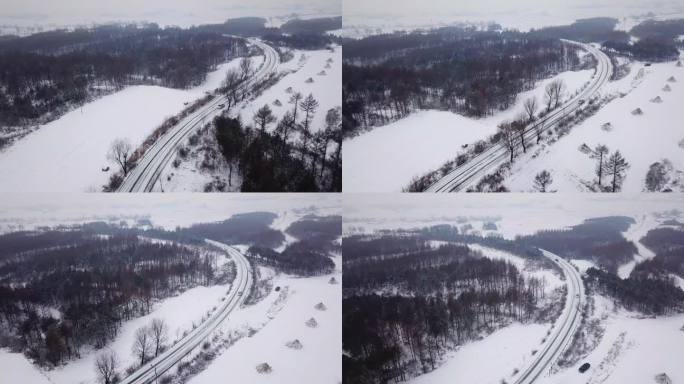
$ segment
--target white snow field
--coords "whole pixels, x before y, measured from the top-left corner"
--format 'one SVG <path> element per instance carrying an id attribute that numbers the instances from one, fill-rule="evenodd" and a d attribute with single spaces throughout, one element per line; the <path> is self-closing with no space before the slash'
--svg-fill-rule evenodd
<path id="1" fill-rule="evenodd" d="M 657 374 L 666 373 L 675 384 L 684 381 L 684 367 L 681 363 L 682 349 L 684 345 L 684 333 L 681 329 L 684 324 L 684 315 L 679 315 L 655 318 L 642 318 L 619 309 L 615 310 L 611 301 L 601 296 L 596 296 L 596 309 L 599 317 L 604 313 L 608 318 L 602 323 L 607 328 L 599 344 L 586 358 L 582 359 L 575 365 L 539 381 L 540 384 L 592 384 L 655 383 L 654 378 Z M 589 362 L 592 367 L 584 374 L 579 374 L 578 367 L 585 362 Z"/>
<path id="2" fill-rule="evenodd" d="M 531 351 L 538 349 L 551 324 L 533 324 L 523 325 L 519 323 L 513 323 L 478 341 L 471 342 L 448 354 L 446 362 L 439 368 L 429 373 L 419 376 L 407 382 L 414 384 L 445 383 L 462 383 L 499 384 L 504 377 L 508 377 L 516 368 L 523 366 L 532 358 Z"/>
<path id="3" fill-rule="evenodd" d="M 181 111 L 185 102 L 191 102 L 203 96 L 205 92 L 217 88 L 225 77 L 226 71 L 239 65 L 239 58 L 219 66 L 217 70 L 209 74 L 204 84 L 188 90 L 180 90 L 154 86 L 132 86 L 94 101 L 66 114 L 59 119 L 46 124 L 0 153 L 0 191 L 31 192 L 44 191 L 47 185 L 52 192 L 71 192 L 100 191 L 112 172 L 116 170 L 116 166 L 107 160 L 107 152 L 113 140 L 119 138 L 127 138 L 136 147 L 167 118 Z M 258 66 L 263 59 L 261 55 L 252 58 L 254 66 Z M 110 167 L 108 173 L 101 170 Z"/>
<path id="4" fill-rule="evenodd" d="M 603 92 L 604 96 L 611 93 L 624 95 L 613 100 L 601 108 L 597 113 L 578 125 L 571 128 L 570 133 L 553 144 L 528 153 L 515 161 L 511 174 L 504 183 L 512 191 L 531 191 L 535 174 L 545 170 L 551 172 L 553 179 L 550 189 L 562 192 L 589 191 L 585 184 L 595 179 L 595 160 L 577 149 L 584 144 L 592 148 L 599 144 L 607 145 L 612 152 L 619 150 L 630 164 L 623 186 L 622 192 L 643 192 L 646 174 L 651 164 L 667 159 L 671 162 L 675 170 L 684 171 L 684 146 L 680 145 L 684 137 L 681 123 L 684 119 L 684 109 L 681 104 L 684 99 L 684 68 L 675 66 L 675 62 L 655 63 L 648 67 L 638 62 L 632 65 L 631 74 L 616 82 L 608 84 Z M 638 108 L 643 111 L 643 115 L 634 115 L 630 112 Z M 657 97 L 662 99 L 661 103 L 650 102 Z M 606 123 L 610 123 L 610 130 L 602 129 Z M 667 84 L 672 91 L 662 91 Z M 676 82 L 667 81 L 674 75 Z"/>
<path id="5" fill-rule="evenodd" d="M 190 380 L 189 384 L 210 384 L 223 382 L 228 378 L 237 383 L 279 383 L 288 384 L 311 383 L 340 383 L 342 378 L 341 364 L 342 294 L 341 284 L 329 284 L 328 280 L 333 276 L 341 282 L 341 257 L 337 255 L 334 259 L 337 266 L 334 274 L 309 278 L 299 278 L 281 274 L 273 276 L 273 285 L 281 288 L 280 292 L 273 291 L 264 299 L 256 304 L 235 311 L 222 327 L 225 332 L 247 332 L 257 330 L 252 336 L 241 338 L 214 360 L 208 368 Z M 255 366 L 266 362 L 272 369 L 271 373 L 259 374 Z M 296 339 L 302 343 L 302 350 L 288 348 L 285 344 Z M 317 321 L 317 327 L 309 327 L 304 323 L 312 317 Z M 327 308 L 323 312 L 313 307 L 321 301 Z M 273 270 L 261 267 L 262 274 Z"/>
<path id="6" fill-rule="evenodd" d="M 565 71 L 553 77 L 539 82 L 534 89 L 521 93 L 516 99 L 516 103 L 506 110 L 482 119 L 471 118 L 445 111 L 427 110 L 416 112 L 403 119 L 361 134 L 344 142 L 343 151 L 343 191 L 348 192 L 398 192 L 408 185 L 413 177 L 420 176 L 441 166 L 447 161 L 454 159 L 463 150 L 461 146 L 482 140 L 495 133 L 500 122 L 514 118 L 523 108 L 524 101 L 530 97 L 536 97 L 539 103 L 543 105 L 543 94 L 546 85 L 556 79 L 562 79 L 571 94 L 580 89 L 592 76 L 594 70 Z"/>
<path id="7" fill-rule="evenodd" d="M 293 50 L 294 58 L 286 63 L 278 64 L 278 71 L 295 71 L 284 77 L 275 85 L 268 89 L 261 95 L 254 100 L 244 105 L 239 114 L 243 122 L 251 125 L 253 117 L 257 110 L 267 104 L 272 110 L 274 115 L 280 120 L 286 111 L 292 111 L 292 105 L 288 103 L 291 94 L 286 92 L 287 88 L 292 88 L 293 92 L 299 92 L 305 97 L 311 93 L 319 102 L 319 106 L 311 126 L 313 132 L 324 129 L 326 112 L 332 108 L 341 107 L 342 103 L 341 97 L 342 93 L 342 46 L 333 46 L 334 51 L 326 50 L 305 51 L 299 50 Z M 297 114 L 298 122 L 302 119 L 301 111 Z M 273 105 L 276 100 L 280 100 L 281 106 Z M 329 59 L 334 60 L 330 63 L 330 68 L 326 68 Z M 313 83 L 307 83 L 307 79 L 313 79 Z M 271 124 L 270 129 L 274 129 L 276 124 Z M 318 75 L 324 71 L 325 75 Z M 301 60 L 303 54 L 305 60 Z"/>
<path id="8" fill-rule="evenodd" d="M 0 380 L 3 384 L 16 383 L 45 384 L 52 384 L 48 378 L 46 377 L 29 362 L 23 354 L 10 352 L 4 349 L 0 349 Z"/>
<path id="9" fill-rule="evenodd" d="M 637 248 L 638 252 L 632 261 L 619 267 L 617 272 L 620 277 L 624 279 L 628 277 L 638 262 L 640 262 L 655 257 L 655 253 L 640 242 L 640 239 L 647 235 L 649 230 L 656 228 L 661 223 L 652 215 L 647 215 L 645 214 L 640 217 L 635 217 L 636 223 L 630 226 L 627 231 L 623 232 L 623 236 L 628 240 L 633 242 Z"/>

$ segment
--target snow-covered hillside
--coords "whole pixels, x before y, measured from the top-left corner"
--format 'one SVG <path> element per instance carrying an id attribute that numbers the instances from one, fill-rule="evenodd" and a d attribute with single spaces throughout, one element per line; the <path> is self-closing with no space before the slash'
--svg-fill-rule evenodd
<path id="1" fill-rule="evenodd" d="M 167 118 L 181 111 L 185 102 L 191 102 L 203 96 L 206 91 L 214 90 L 221 84 L 227 71 L 239 65 L 239 58 L 221 65 L 216 71 L 209 74 L 204 84 L 186 91 L 153 86 L 132 86 L 87 104 L 43 126 L 0 153 L 0 191 L 42 191 L 49 187 L 52 192 L 72 192 L 99 191 L 116 167 L 107 160 L 107 152 L 113 140 L 119 138 L 127 138 L 136 147 L 160 124 Z M 263 56 L 257 56 L 252 59 L 257 67 L 263 60 Z M 108 166 L 110 171 L 104 171 Z"/>
<path id="2" fill-rule="evenodd" d="M 305 97 L 312 93 L 319 103 L 319 107 L 312 123 L 312 132 L 325 128 L 325 116 L 327 111 L 332 108 L 341 107 L 342 55 L 342 46 L 333 46 L 334 51 L 326 50 L 305 51 L 299 50 L 293 50 L 294 58 L 287 63 L 283 63 L 278 66 L 279 71 L 293 72 L 284 77 L 274 86 L 268 89 L 253 101 L 245 104 L 239 114 L 244 122 L 251 124 L 255 112 L 266 104 L 271 108 L 275 116 L 280 119 L 285 112 L 292 110 L 292 105 L 288 103 L 291 93 L 286 90 L 291 88 L 292 92 L 299 92 Z M 280 101 L 280 106 L 275 104 L 276 100 Z M 307 82 L 310 78 L 313 82 Z M 273 124 L 270 128 L 274 128 Z"/>
<path id="3" fill-rule="evenodd" d="M 552 145 L 534 151 L 517 159 L 512 169 L 512 174 L 504 183 L 512 191 L 531 191 L 535 174 L 545 170 L 551 172 L 553 179 L 550 189 L 565 192 L 587 191 L 586 183 L 590 183 L 595 177 L 596 160 L 578 150 L 584 143 L 592 149 L 598 144 L 607 145 L 611 152 L 619 150 L 630 164 L 622 190 L 626 192 L 639 192 L 645 189 L 644 180 L 651 164 L 668 160 L 673 168 L 670 177 L 672 181 L 682 177 L 684 169 L 684 134 L 680 123 L 684 118 L 684 111 L 681 107 L 684 96 L 684 68 L 676 66 L 674 62 L 656 63 L 649 66 L 638 62 L 633 64 L 630 75 L 607 86 L 603 91 L 604 95 L 613 94 L 619 96 L 583 122 L 571 129 L 570 133 Z M 642 110 L 642 115 L 632 114 L 638 108 Z M 680 181 L 673 188 L 679 188 Z"/>
<path id="4" fill-rule="evenodd" d="M 543 103 L 543 96 L 546 85 L 555 80 L 563 80 L 567 86 L 568 93 L 572 94 L 583 87 L 593 74 L 593 69 L 580 71 L 568 71 L 539 82 L 534 89 L 521 93 L 516 99 L 516 103 L 506 110 L 482 119 L 473 119 L 449 112 L 429 110 L 417 112 L 399 121 L 377 128 L 345 141 L 343 148 L 343 191 L 348 192 L 398 192 L 408 185 L 413 177 L 422 175 L 441 166 L 445 162 L 454 159 L 459 151 L 463 151 L 462 146 L 484 139 L 496 132 L 498 124 L 504 120 L 510 120 L 522 111 L 524 102 L 527 98 L 536 97 L 539 103 Z"/>
<path id="5" fill-rule="evenodd" d="M 299 278 L 280 274 L 271 276 L 273 287 L 280 287 L 279 291 L 272 290 L 270 294 L 257 304 L 237 310 L 222 327 L 226 334 L 238 334 L 239 339 L 219 356 L 207 369 L 189 381 L 190 384 L 205 384 L 221 382 L 229 378 L 240 383 L 339 383 L 342 377 L 341 356 L 342 347 L 341 334 L 342 304 L 342 285 L 329 283 L 331 276 L 341 282 L 341 257 L 337 256 L 335 260 L 337 266 L 335 274 L 308 278 Z M 271 373 L 258 373 L 256 367 L 264 363 L 271 367 Z M 302 349 L 295 347 L 285 345 L 297 339 Z M 314 308 L 321 302 L 327 308 L 323 310 Z M 316 326 L 306 325 L 311 318 L 315 319 Z M 262 275 L 268 272 L 269 268 L 262 268 Z M 246 335 L 256 331 L 250 338 Z"/>

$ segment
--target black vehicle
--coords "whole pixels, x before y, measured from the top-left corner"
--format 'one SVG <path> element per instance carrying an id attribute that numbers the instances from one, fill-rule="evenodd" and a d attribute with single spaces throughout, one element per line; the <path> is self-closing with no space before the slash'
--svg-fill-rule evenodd
<path id="1" fill-rule="evenodd" d="M 590 367 L 591 366 L 590 363 L 583 363 L 579 368 L 579 372 L 582 373 L 586 372 Z"/>

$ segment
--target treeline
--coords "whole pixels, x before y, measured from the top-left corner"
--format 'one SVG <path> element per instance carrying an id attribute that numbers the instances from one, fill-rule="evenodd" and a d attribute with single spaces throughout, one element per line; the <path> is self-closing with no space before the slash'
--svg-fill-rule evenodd
<path id="1" fill-rule="evenodd" d="M 307 215 L 289 225 L 285 232 L 290 235 L 300 240 L 308 243 L 322 249 L 326 249 L 331 251 L 336 250 L 340 250 L 338 246 L 333 243 L 340 238 L 342 233 L 342 217 L 338 215 L 323 216 L 311 215 Z"/>
<path id="2" fill-rule="evenodd" d="M 265 247 L 279 247 L 285 240 L 285 235 L 280 231 L 269 227 L 278 215 L 268 212 L 252 212 L 250 213 L 232 215 L 229 219 L 222 221 L 210 223 L 202 223 L 194 224 L 186 228 L 178 228 L 175 232 L 182 237 L 195 238 L 203 241 L 206 238 L 216 241 L 231 244 L 253 244 Z"/>
<path id="3" fill-rule="evenodd" d="M 233 166 L 236 165 L 242 179 L 240 188 L 244 192 L 339 192 L 342 188 L 342 156 L 341 113 L 339 107 L 326 111 L 325 127 L 314 127 L 312 123 L 318 108 L 318 101 L 310 94 L 307 98 L 296 92 L 291 95 L 290 103 L 293 107 L 292 112 L 288 111 L 278 122 L 267 104 L 254 115 L 254 127 L 244 124 L 241 120 L 224 116 L 217 117 L 214 121 L 216 139 L 220 150 L 229 166 L 228 180 L 232 179 Z M 274 123 L 275 127 L 272 131 L 266 128 Z"/>
<path id="4" fill-rule="evenodd" d="M 262 264 L 270 266 L 287 273 L 303 276 L 314 276 L 328 274 L 333 271 L 335 266 L 333 261 L 328 255 L 327 251 L 306 241 L 298 241 L 288 245 L 281 253 L 270 248 L 254 246 L 249 248 L 246 255 L 251 258 Z"/>
<path id="5" fill-rule="evenodd" d="M 681 228 L 657 228 L 651 230 L 639 241 L 653 251 L 655 255 L 654 259 L 647 260 L 636 265 L 631 276 L 638 276 L 655 277 L 664 280 L 671 280 L 671 273 L 684 279 L 684 232 Z M 672 221 L 670 225 L 677 225 L 677 221 Z"/>
<path id="6" fill-rule="evenodd" d="M 448 110 L 468 116 L 483 117 L 511 106 L 519 93 L 533 88 L 537 81 L 563 71 L 579 68 L 578 47 L 562 43 L 559 39 L 538 38 L 530 34 L 513 31 L 495 32 L 478 32 L 461 28 L 448 28 L 425 33 L 401 33 L 373 36 L 359 40 L 345 42 L 343 73 L 343 103 L 345 135 L 353 135 L 358 129 L 385 124 L 403 117 L 417 109 L 430 108 Z"/>
<path id="7" fill-rule="evenodd" d="M 630 34 L 642 39 L 653 38 L 672 40 L 684 34 L 684 19 L 674 19 L 670 20 L 647 20 L 635 26 L 630 30 Z"/>
<path id="8" fill-rule="evenodd" d="M 538 29 L 533 29 L 529 32 L 531 36 L 547 38 L 565 39 L 584 42 L 599 42 L 612 41 L 627 42 L 630 40 L 629 35 L 624 31 L 614 30 L 619 21 L 615 18 L 603 17 L 580 19 L 569 25 L 545 27 Z"/>
<path id="9" fill-rule="evenodd" d="M 684 291 L 674 285 L 671 280 L 639 276 L 639 273 L 633 274 L 628 279 L 622 279 L 615 274 L 590 267 L 587 271 L 585 282 L 595 288 L 598 292 L 611 297 L 628 310 L 633 310 L 648 314 L 658 315 L 675 313 L 684 311 Z"/>
<path id="10" fill-rule="evenodd" d="M 538 300 L 544 296 L 544 282 L 536 279 L 525 279 L 513 265 L 505 261 L 484 258 L 464 246 L 446 245 L 432 250 L 413 253 L 386 260 L 371 258 L 362 263 L 357 262 L 350 265 L 344 260 L 343 339 L 343 355 L 344 383 L 382 383 L 404 381 L 419 373 L 429 372 L 439 365 L 445 352 L 480 335 L 483 330 L 511 320 L 528 321 L 534 314 Z M 372 291 L 386 292 L 383 296 Z M 399 295 L 394 292 L 411 293 Z"/>
<path id="11" fill-rule="evenodd" d="M 69 108 L 82 104 L 95 96 L 133 84 L 149 84 L 177 88 L 187 88 L 201 84 L 206 79 L 206 74 L 219 64 L 247 53 L 246 43 L 242 39 L 209 32 L 205 32 L 168 27 L 163 29 L 153 24 L 142 27 L 131 25 L 97 27 L 86 30 L 49 32 L 0 42 L 0 121 L 0 125 L 13 125 L 26 124 L 46 116 L 58 116 Z"/>
<path id="12" fill-rule="evenodd" d="M 665 39 L 649 37 L 633 43 L 616 41 L 608 41 L 603 43 L 603 47 L 613 51 L 622 55 L 628 56 L 638 60 L 647 61 L 665 61 L 676 60 L 679 56 L 679 50 L 672 40 L 665 40 Z"/>
<path id="13" fill-rule="evenodd" d="M 112 236 L 92 235 L 77 239 L 68 245 L 38 248 L 4 257 L 0 269 L 0 318 L 3 346 L 22 352 L 42 365 L 58 365 L 70 359 L 79 357 L 84 347 L 102 348 L 115 338 L 123 322 L 149 313 L 153 302 L 196 286 L 226 283 L 233 278 L 234 268 L 227 266 L 221 269 L 217 267 L 217 253 L 195 247 L 143 240 L 136 236 Z M 27 232 L 26 237 L 35 237 Z"/>
<path id="14" fill-rule="evenodd" d="M 638 252 L 636 246 L 622 236 L 622 232 L 626 230 L 635 221 L 628 217 L 606 217 L 585 220 L 584 223 L 574 226 L 569 229 L 540 231 L 535 234 L 517 238 L 518 241 L 544 249 L 567 258 L 590 259 L 610 272 L 616 273 L 619 266 L 633 260 L 633 256 Z"/>

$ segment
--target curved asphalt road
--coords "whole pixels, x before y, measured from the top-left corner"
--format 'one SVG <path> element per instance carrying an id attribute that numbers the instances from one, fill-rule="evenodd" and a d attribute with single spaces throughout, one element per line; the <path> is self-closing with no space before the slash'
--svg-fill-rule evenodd
<path id="1" fill-rule="evenodd" d="M 210 317 L 164 352 L 138 369 L 132 374 L 122 380 L 118 384 L 146 384 L 151 383 L 170 369 L 205 341 L 209 339 L 211 335 L 235 308 L 239 307 L 245 300 L 249 293 L 253 282 L 250 264 L 244 256 L 236 248 L 210 240 L 205 241 L 210 244 L 220 248 L 230 255 L 236 265 L 236 276 L 222 305 Z"/>
<path id="2" fill-rule="evenodd" d="M 227 103 L 227 96 L 217 95 L 213 100 L 182 120 L 162 136 L 148 149 L 143 157 L 125 179 L 117 191 L 122 192 L 152 192 L 161 176 L 162 172 L 175 156 L 177 149 L 188 136 L 219 114 L 222 110 L 218 105 Z M 276 51 L 270 46 L 257 39 L 249 39 L 249 42 L 261 48 L 264 53 L 264 62 L 258 69 L 251 79 L 242 84 L 240 88 L 244 90 L 275 71 L 279 61 L 279 57 Z"/>
<path id="3" fill-rule="evenodd" d="M 515 379 L 514 384 L 531 384 L 548 372 L 557 360 L 570 344 L 581 321 L 581 308 L 584 301 L 584 289 L 580 274 L 574 266 L 560 257 L 542 249 L 544 255 L 560 266 L 566 278 L 567 293 L 565 307 L 559 318 L 557 319 L 551 334 L 547 339 L 542 348 L 535 354 L 533 359 L 525 369 L 520 371 Z"/>
<path id="4" fill-rule="evenodd" d="M 600 90 L 610 78 L 613 72 L 612 64 L 608 56 L 591 45 L 565 40 L 566 43 L 581 46 L 596 58 L 598 62 L 596 71 L 592 79 L 592 83 L 577 95 L 569 100 L 564 106 L 556 109 L 532 125 L 527 127 L 524 136 L 528 146 L 536 141 L 536 134 L 535 127 L 540 126 L 544 132 L 553 127 L 564 118 L 572 114 L 582 106 L 581 100 L 587 101 L 599 95 Z M 429 187 L 424 191 L 438 193 L 457 192 L 466 188 L 477 180 L 477 176 L 482 176 L 492 171 L 509 160 L 510 155 L 506 147 L 499 145 L 494 145 L 465 163 L 456 168 Z M 522 147 L 521 143 L 517 143 L 516 153 Z"/>

